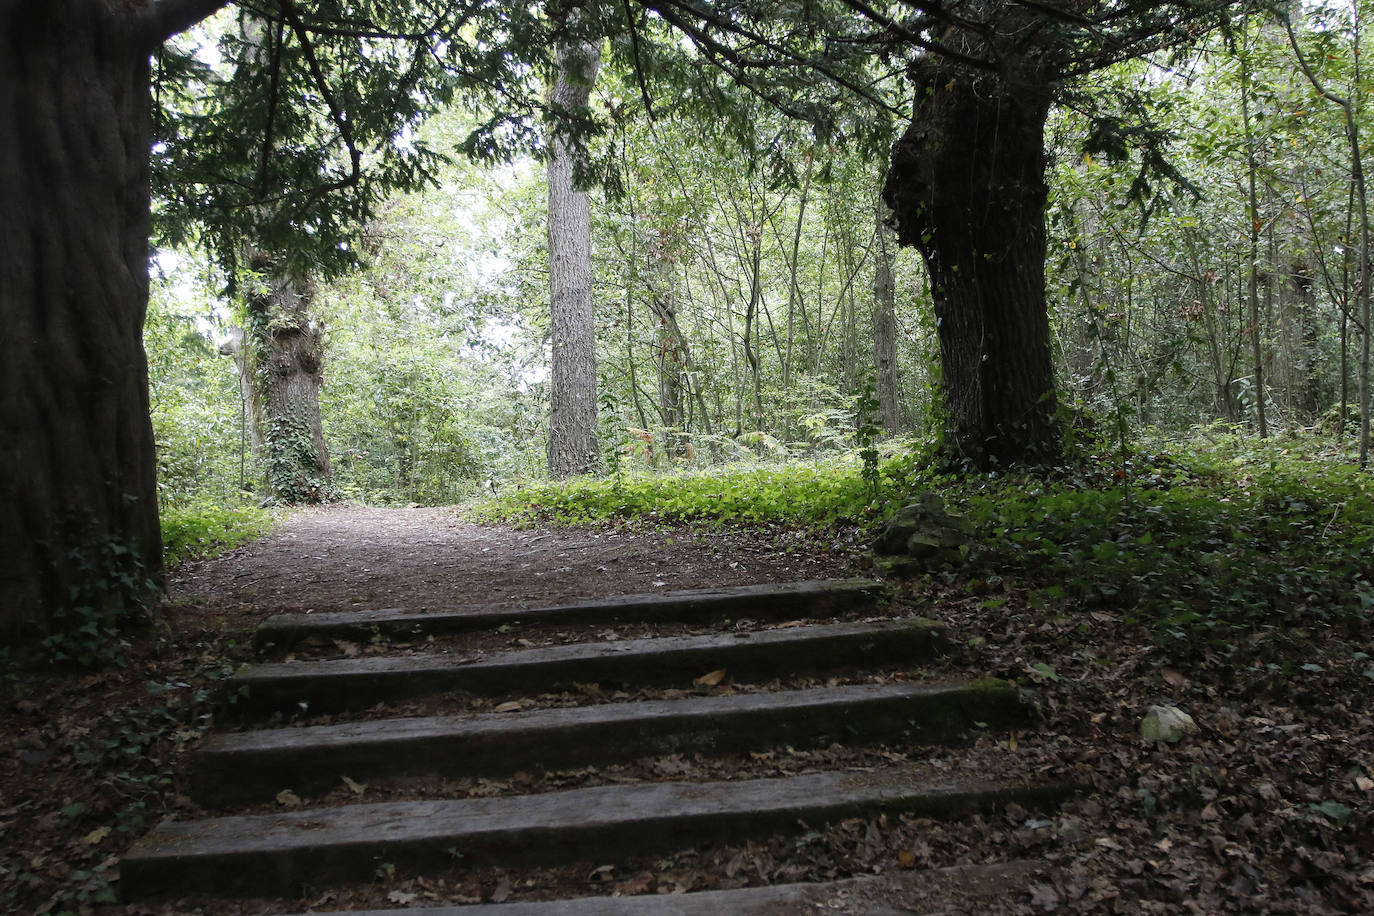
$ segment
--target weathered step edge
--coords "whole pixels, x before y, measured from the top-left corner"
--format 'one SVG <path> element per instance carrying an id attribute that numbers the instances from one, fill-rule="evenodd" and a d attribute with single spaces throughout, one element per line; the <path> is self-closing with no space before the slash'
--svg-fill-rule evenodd
<path id="1" fill-rule="evenodd" d="M 827 617 L 875 603 L 886 594 L 884 584 L 870 579 L 849 579 L 765 584 L 632 595 L 533 608 L 485 607 L 462 610 L 419 613 L 396 608 L 312 614 L 292 613 L 273 615 L 260 625 L 255 636 L 255 647 L 260 651 L 289 649 L 307 641 L 341 638 L 366 639 L 376 635 L 388 637 L 471 632 L 507 625 L 548 623 L 567 624 L 644 620 L 686 622 L 728 616 L 773 619 L 787 615 L 798 617 Z"/>
<path id="2" fill-rule="evenodd" d="M 246 715 L 276 712 L 315 714 L 365 708 L 376 703 L 452 691 L 525 695 L 575 683 L 689 686 L 694 678 L 723 667 L 737 682 L 862 665 L 900 664 L 928 659 L 944 645 L 945 629 L 935 622 L 915 617 L 893 621 L 829 624 L 718 635 L 627 640 L 613 643 L 582 643 L 512 651 L 485 658 L 440 655 L 390 656 L 259 664 L 238 673 L 224 683 L 235 698 L 235 709 Z"/>
<path id="3" fill-rule="evenodd" d="M 193 889 L 207 895 L 295 896 L 310 887 L 369 880 L 381 863 L 392 863 L 407 874 L 455 867 L 534 866 L 582 861 L 592 849 L 599 863 L 713 842 L 736 843 L 764 834 L 784 834 L 849 817 L 888 811 L 940 818 L 1014 802 L 1033 809 L 1056 802 L 1073 789 L 1065 784 L 1013 785 L 978 782 L 922 784 L 920 774 L 911 768 L 897 767 L 874 771 L 826 772 L 783 778 L 717 783 L 655 783 L 606 786 L 513 797 L 364 804 L 259 816 L 233 816 L 200 821 L 166 821 L 127 852 L 120 865 L 122 891 L 130 901 Z"/>
<path id="4" fill-rule="evenodd" d="M 286 728 L 215 735 L 201 747 L 193 773 L 192 792 L 198 801 L 209 806 L 272 798 L 285 787 L 304 797 L 339 786 L 344 776 L 361 783 L 421 776 L 505 776 L 518 771 L 544 771 L 618 762 L 658 754 L 698 752 L 739 752 L 786 744 L 803 747 L 899 740 L 933 742 L 953 739 L 978 724 L 997 728 L 1024 721 L 1027 710 L 1009 681 L 988 680 L 950 685 L 866 684 L 747 694 L 611 704 L 499 714 L 393 719 L 304 728 Z"/>
<path id="5" fill-rule="evenodd" d="M 313 916 L 518 916 L 743 916 L 785 916 L 818 911 L 837 916 L 895 916 L 913 913 L 912 901 L 934 893 L 957 897 L 965 903 L 1023 891 L 1046 863 L 1015 859 L 1006 863 L 959 865 L 924 871 L 911 870 L 864 876 L 823 883 L 801 883 L 675 894 L 576 898 L 537 902 L 522 902 L 319 913 Z"/>

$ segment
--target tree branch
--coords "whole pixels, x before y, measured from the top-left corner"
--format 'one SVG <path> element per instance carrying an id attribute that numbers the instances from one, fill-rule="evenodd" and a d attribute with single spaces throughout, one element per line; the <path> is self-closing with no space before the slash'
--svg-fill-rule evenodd
<path id="1" fill-rule="evenodd" d="M 157 0 L 147 5 L 137 8 L 125 15 L 130 25 L 133 38 L 143 51 L 150 53 L 168 39 L 190 28 L 229 4 L 230 0 Z"/>
<path id="2" fill-rule="evenodd" d="M 338 103 L 314 51 L 307 28 L 301 20 L 292 0 L 283 0 L 281 7 L 283 15 L 301 43 L 308 68 L 314 81 L 329 109 L 331 117 L 348 152 L 351 170 L 351 175 L 326 187 L 330 191 L 357 185 L 361 180 L 361 152 L 357 147 L 347 113 Z M 317 199 L 321 194 L 317 192 L 310 200 Z"/>

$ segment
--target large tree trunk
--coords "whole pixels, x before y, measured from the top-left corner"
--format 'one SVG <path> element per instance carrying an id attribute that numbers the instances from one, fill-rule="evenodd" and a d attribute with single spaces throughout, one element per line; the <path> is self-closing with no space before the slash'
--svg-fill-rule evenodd
<path id="1" fill-rule="evenodd" d="M 550 424 L 547 456 L 549 476 L 559 478 L 597 471 L 600 466 L 597 415 L 595 344 L 595 319 L 591 280 L 589 204 L 587 194 L 574 186 L 574 149 L 563 132 L 552 122 L 548 132 L 548 231 L 551 292 L 551 325 Z M 586 105 L 600 63 L 599 50 L 592 44 L 575 41 L 558 43 L 555 50 L 556 73 L 550 101 L 555 110 L 574 111 Z"/>
<path id="2" fill-rule="evenodd" d="M 162 563 L 146 364 L 142 335 L 148 292 L 150 102 L 148 56 L 152 46 L 121 25 L 108 4 L 53 0 L 44 3 L 0 2 L 0 321 L 6 344 L 0 372 L 0 630 L 7 638 L 70 626 L 74 612 L 112 622 L 135 609 L 162 583 Z"/>
<path id="3" fill-rule="evenodd" d="M 261 252 L 252 252 L 247 260 L 254 273 L 246 299 L 254 395 L 259 407 L 255 414 L 266 427 L 259 431 L 267 468 L 267 485 L 273 496 L 290 503 L 320 503 L 332 495 L 330 460 L 323 432 L 318 398 L 323 377 L 323 331 L 309 314 L 315 288 L 310 278 L 285 272 L 277 260 Z"/>
<path id="4" fill-rule="evenodd" d="M 978 467 L 1014 462 L 1049 463 L 1061 456 L 1045 290 L 1045 210 L 1047 197 L 1043 132 L 1051 97 L 1049 81 L 1033 72 L 1010 75 L 979 72 L 930 57 L 917 66 L 914 120 L 894 149 L 883 197 L 892 209 L 900 243 L 920 249 L 928 267 L 942 359 L 947 449 Z"/>

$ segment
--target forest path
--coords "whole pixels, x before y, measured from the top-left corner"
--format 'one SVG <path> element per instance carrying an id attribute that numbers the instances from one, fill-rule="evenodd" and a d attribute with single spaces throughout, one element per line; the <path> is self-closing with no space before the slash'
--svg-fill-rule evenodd
<path id="1" fill-rule="evenodd" d="M 466 525 L 445 511 L 333 508 L 295 515 L 271 539 L 180 573 L 179 599 L 210 593 L 226 607 L 279 612 L 259 628 L 259 657 L 224 684 L 234 702 L 201 746 L 188 788 L 201 817 L 166 819 L 121 860 L 122 890 L 128 900 L 179 898 L 172 907 L 240 913 L 237 897 L 254 912 L 439 903 L 433 913 L 503 912 L 778 913 L 823 909 L 872 915 L 915 901 L 965 905 L 1023 891 L 1037 863 L 989 852 L 941 869 L 913 870 L 900 851 L 935 820 L 1053 810 L 1069 784 L 1037 779 L 968 747 L 971 736 L 1026 726 L 1028 713 L 1012 684 L 936 673 L 951 640 L 945 627 L 883 600 L 881 584 L 861 579 L 813 581 L 851 558 L 850 550 L 820 551 L 814 537 L 781 531 L 728 534 L 619 528 L 524 531 Z"/>
<path id="2" fill-rule="evenodd" d="M 253 612 L 337 611 L 400 606 L 415 613 L 452 607 L 455 601 L 486 606 L 522 606 L 660 591 L 854 576 L 862 547 L 845 535 L 773 529 L 714 531 L 623 522 L 571 527 L 516 528 L 465 522 L 453 508 L 381 508 L 339 504 L 293 511 L 272 535 L 215 558 L 184 563 L 174 571 L 169 590 L 172 604 L 225 609 L 240 606 Z"/>

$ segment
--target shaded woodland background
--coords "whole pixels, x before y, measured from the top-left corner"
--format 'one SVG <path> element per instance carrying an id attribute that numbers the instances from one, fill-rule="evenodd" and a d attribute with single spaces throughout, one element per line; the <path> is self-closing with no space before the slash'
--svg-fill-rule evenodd
<path id="1" fill-rule="evenodd" d="M 1063 105 L 1051 113 L 1048 296 L 1062 414 L 1081 446 L 1149 436 L 1189 437 L 1213 428 L 1262 435 L 1300 432 L 1350 444 L 1358 430 L 1361 350 L 1360 179 L 1340 106 L 1316 93 L 1281 26 L 1256 16 L 1179 59 L 1129 61 L 1094 76 L 1097 97 L 1147 107 L 1108 115 L 1149 124 L 1165 169 L 1125 142 L 1093 151 L 1098 123 Z M 814 144 L 804 130 L 761 105 L 755 114 L 771 148 L 745 151 L 686 119 L 651 118 L 604 75 L 590 103 L 609 117 L 609 132 L 596 140 L 592 216 L 599 432 L 603 469 L 619 472 L 716 467 L 739 462 L 858 461 L 866 430 L 886 440 L 886 455 L 931 441 L 940 431 L 938 348 L 921 259 L 896 245 L 878 192 L 883 164 L 858 150 Z M 390 197 L 361 235 L 366 267 L 317 286 L 307 320 L 319 330 L 324 383 L 318 395 L 333 481 L 309 498 L 339 495 L 378 504 L 443 504 L 543 477 L 548 426 L 549 315 L 544 170 L 529 158 L 491 168 L 455 156 L 439 173 L 438 188 Z M 221 297 L 222 279 L 193 245 L 163 251 L 147 328 L 163 507 L 259 497 L 266 478 L 260 438 L 240 397 L 240 364 L 220 353 L 222 343 L 247 321 L 242 297 Z M 1324 89 L 1351 101 L 1357 130 L 1366 119 L 1367 78 L 1359 66 L 1361 6 L 1306 8 L 1296 36 Z M 456 107 L 423 128 L 431 148 L 454 151 L 473 127 L 473 116 Z"/>

